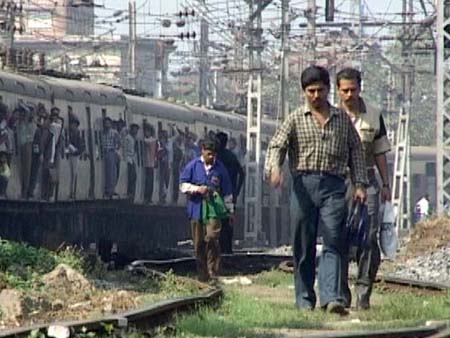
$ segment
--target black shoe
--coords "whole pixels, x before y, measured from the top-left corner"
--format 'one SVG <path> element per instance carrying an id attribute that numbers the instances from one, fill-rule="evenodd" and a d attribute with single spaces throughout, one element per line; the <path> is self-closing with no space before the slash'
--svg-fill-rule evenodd
<path id="1" fill-rule="evenodd" d="M 345 307 L 345 305 L 340 302 L 336 301 L 332 301 L 328 303 L 326 307 L 326 311 L 329 313 L 331 313 L 343 315 L 347 315 L 348 313 L 348 312 Z"/>

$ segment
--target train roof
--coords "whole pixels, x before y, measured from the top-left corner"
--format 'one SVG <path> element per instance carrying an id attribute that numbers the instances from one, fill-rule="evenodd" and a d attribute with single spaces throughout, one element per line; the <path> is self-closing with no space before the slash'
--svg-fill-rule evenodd
<path id="1" fill-rule="evenodd" d="M 186 123 L 195 123 L 195 117 L 192 111 L 181 105 L 169 102 L 164 100 L 130 95 L 125 95 L 125 96 L 129 110 L 134 113 L 140 113 L 145 115 L 147 112 L 156 117 L 185 122 Z"/>
<path id="2" fill-rule="evenodd" d="M 43 76 L 41 77 L 50 87 L 55 99 L 63 99 L 74 102 L 86 102 L 104 105 L 125 106 L 125 97 L 122 91 L 108 86 L 88 82 Z"/>
<path id="3" fill-rule="evenodd" d="M 44 82 L 39 80 L 39 78 L 35 76 L 26 76 L 8 72 L 2 71 L 0 73 L 0 90 L 16 94 L 33 97 L 39 98 L 41 99 L 50 100 L 51 96 L 51 90 L 49 86 Z"/>

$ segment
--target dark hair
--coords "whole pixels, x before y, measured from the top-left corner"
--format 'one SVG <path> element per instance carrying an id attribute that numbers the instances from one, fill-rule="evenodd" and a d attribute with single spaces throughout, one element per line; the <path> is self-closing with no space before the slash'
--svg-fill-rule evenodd
<path id="1" fill-rule="evenodd" d="M 52 115 L 53 114 L 58 114 L 60 113 L 60 109 L 57 107 L 52 107 L 50 111 Z"/>
<path id="2" fill-rule="evenodd" d="M 226 147 L 228 140 L 228 135 L 226 133 L 222 132 L 217 132 L 215 136 L 216 141 L 219 146 L 219 147 L 224 148 Z"/>
<path id="3" fill-rule="evenodd" d="M 202 145 L 202 149 L 205 150 L 216 151 L 216 143 L 212 140 L 208 140 L 210 139 L 206 140 L 205 140 Z"/>
<path id="4" fill-rule="evenodd" d="M 324 68 L 319 66 L 310 66 L 303 71 L 301 75 L 301 81 L 302 89 L 304 90 L 310 85 L 316 82 L 321 82 L 329 88 L 330 86 L 330 79 L 328 71 Z"/>
<path id="5" fill-rule="evenodd" d="M 113 120 L 109 117 L 104 117 L 103 122 L 104 123 L 107 121 L 111 122 L 112 124 Z"/>
<path id="6" fill-rule="evenodd" d="M 336 80 L 337 88 L 340 84 L 340 80 L 344 79 L 347 80 L 356 80 L 358 84 L 359 87 L 361 87 L 361 73 L 357 69 L 351 68 L 345 68 L 343 69 L 337 73 Z"/>
<path id="7" fill-rule="evenodd" d="M 130 129 L 134 128 L 139 129 L 139 125 L 135 123 L 133 123 L 130 125 Z"/>

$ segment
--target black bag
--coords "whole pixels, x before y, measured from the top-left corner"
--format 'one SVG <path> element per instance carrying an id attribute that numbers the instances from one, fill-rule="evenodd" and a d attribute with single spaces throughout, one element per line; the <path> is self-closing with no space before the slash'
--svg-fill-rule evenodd
<path id="1" fill-rule="evenodd" d="M 366 247 L 367 243 L 369 227 L 369 222 L 368 209 L 366 205 L 358 201 L 353 201 L 347 220 L 346 226 L 347 242 L 352 252 L 352 247 L 358 249 L 362 249 Z"/>

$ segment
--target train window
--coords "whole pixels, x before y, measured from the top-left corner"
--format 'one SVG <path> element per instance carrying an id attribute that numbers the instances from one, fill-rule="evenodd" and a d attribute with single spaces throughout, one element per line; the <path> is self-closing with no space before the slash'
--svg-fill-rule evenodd
<path id="1" fill-rule="evenodd" d="M 41 86 L 37 86 L 37 90 L 41 92 L 43 96 L 44 95 L 46 94 L 46 89 L 45 88 Z"/>
<path id="2" fill-rule="evenodd" d="M 74 92 L 72 90 L 68 89 L 66 89 L 66 94 L 68 94 L 67 97 L 75 98 L 74 97 Z"/>
<path id="3" fill-rule="evenodd" d="M 426 176 L 431 177 L 429 176 L 433 177 L 436 176 L 436 163 L 432 162 L 427 162 L 425 168 Z"/>
<path id="4" fill-rule="evenodd" d="M 25 93 L 25 85 L 22 83 L 17 81 L 16 84 L 19 88 L 20 87 Z"/>
<path id="5" fill-rule="evenodd" d="M 159 134 L 163 128 L 162 123 L 161 121 L 158 121 L 158 128 L 157 126 L 158 130 L 158 136 Z"/>

